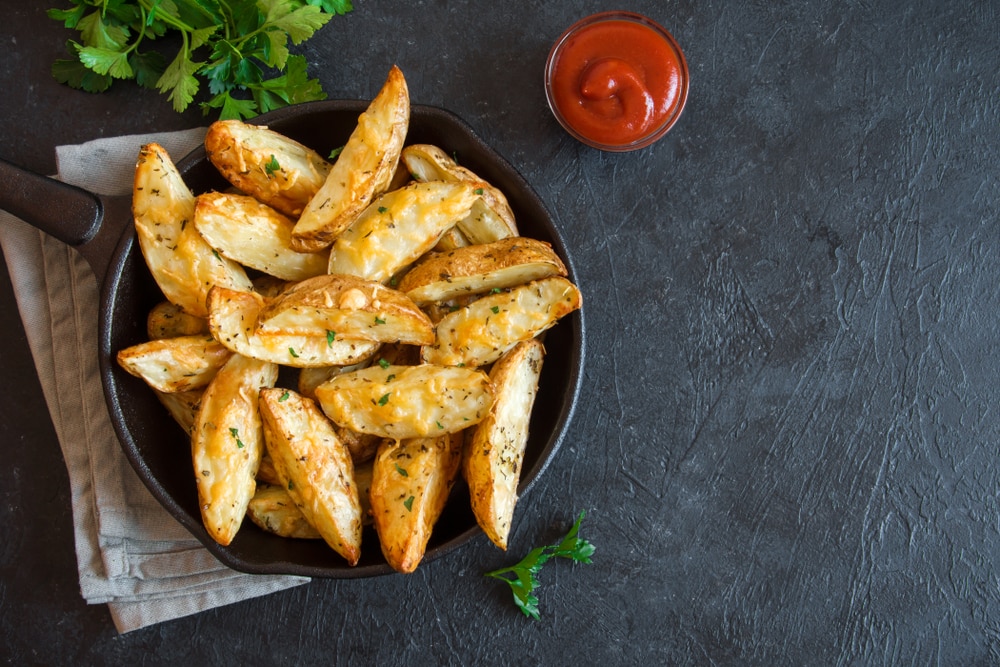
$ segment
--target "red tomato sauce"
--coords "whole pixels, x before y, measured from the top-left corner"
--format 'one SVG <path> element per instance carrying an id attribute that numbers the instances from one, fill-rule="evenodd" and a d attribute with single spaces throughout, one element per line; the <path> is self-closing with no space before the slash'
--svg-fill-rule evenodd
<path id="1" fill-rule="evenodd" d="M 687 84 L 687 69 L 683 54 L 670 37 L 643 23 L 623 18 L 594 21 L 575 30 L 571 28 L 567 37 L 554 49 L 549 66 L 550 100 L 564 124 L 590 142 L 613 147 L 625 147 L 648 138 L 659 138 L 681 111 L 686 100 Z"/>

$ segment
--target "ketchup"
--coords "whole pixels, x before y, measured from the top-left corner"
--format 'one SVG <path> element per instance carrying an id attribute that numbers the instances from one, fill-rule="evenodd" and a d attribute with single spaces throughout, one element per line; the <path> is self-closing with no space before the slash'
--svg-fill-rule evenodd
<path id="1" fill-rule="evenodd" d="M 688 72 L 683 54 L 669 33 L 645 17 L 623 12 L 610 12 L 589 17 L 570 28 L 552 49 L 547 67 L 546 82 L 550 105 L 557 118 L 569 132 L 590 145 L 607 150 L 629 150 L 645 146 L 663 136 L 680 114 L 686 101 Z"/>

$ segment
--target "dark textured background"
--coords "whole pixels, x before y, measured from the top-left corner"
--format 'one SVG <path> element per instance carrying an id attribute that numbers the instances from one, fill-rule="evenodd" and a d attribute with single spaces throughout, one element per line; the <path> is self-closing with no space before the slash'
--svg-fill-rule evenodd
<path id="1" fill-rule="evenodd" d="M 354 14 L 334 20 L 303 49 L 330 97 L 369 98 L 394 61 L 406 72 L 413 102 L 446 107 L 464 118 L 525 175 L 549 206 L 570 247 L 585 298 L 589 340 L 583 391 L 567 440 L 544 476 L 519 507 L 509 555 L 480 539 L 410 575 L 363 581 L 324 581 L 118 637 L 103 606 L 87 607 L 78 594 L 67 478 L 5 275 L 1 281 L 0 409 L 0 655 L 13 664 L 129 664 L 190 660 L 192 664 L 674 664 L 971 665 L 1000 663 L 1000 531 L 997 393 L 1000 163 L 1000 5 L 994 2 L 631 2 L 626 6 L 660 21 L 679 39 L 689 60 L 693 86 L 683 119 L 661 143 L 634 154 L 603 154 L 574 143 L 551 119 L 540 83 L 547 48 L 567 25 L 605 3 L 356 2 Z M 47 70 L 70 33 L 43 15 L 48 3 L 4 3 L 0 156 L 47 174 L 55 169 L 53 146 L 120 134 L 205 124 L 198 110 L 176 116 L 160 96 L 125 85 L 96 97 L 54 84 Z M 594 565 L 554 564 L 544 570 L 540 623 L 522 618 L 503 587 L 480 575 L 559 535 L 581 508 L 589 512 L 581 533 L 598 546 Z"/>

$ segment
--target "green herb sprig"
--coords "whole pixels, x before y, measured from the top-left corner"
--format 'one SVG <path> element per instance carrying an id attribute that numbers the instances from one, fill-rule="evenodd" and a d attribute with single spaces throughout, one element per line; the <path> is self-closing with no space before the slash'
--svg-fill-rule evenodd
<path id="1" fill-rule="evenodd" d="M 559 543 L 534 548 L 520 561 L 515 565 L 488 572 L 484 575 L 506 582 L 512 590 L 514 602 L 525 615 L 536 620 L 540 618 L 537 596 L 533 593 L 540 584 L 537 576 L 546 562 L 553 558 L 566 558 L 576 562 L 589 564 L 596 549 L 594 545 L 578 536 L 580 526 L 586 511 L 581 511 L 571 529 Z"/>
<path id="2" fill-rule="evenodd" d="M 175 110 L 182 113 L 193 101 L 205 82 L 211 97 L 200 105 L 206 115 L 217 109 L 222 119 L 249 117 L 295 103 L 327 98 L 318 81 L 308 77 L 305 57 L 290 54 L 289 44 L 298 45 L 310 38 L 335 15 L 344 15 L 353 9 L 351 0 L 69 0 L 70 9 L 49 9 L 48 16 L 79 32 L 79 41 L 69 40 L 66 47 L 71 58 L 54 61 L 51 74 L 60 82 L 88 92 L 104 92 L 117 79 L 135 81 L 138 85 L 165 93 Z M 161 38 L 176 36 L 168 49 L 148 48 Z"/>

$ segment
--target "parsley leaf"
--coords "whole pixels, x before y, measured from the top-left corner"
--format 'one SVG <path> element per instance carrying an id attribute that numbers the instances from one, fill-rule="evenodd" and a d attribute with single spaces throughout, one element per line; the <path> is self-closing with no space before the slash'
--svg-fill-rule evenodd
<path id="1" fill-rule="evenodd" d="M 70 58 L 54 61 L 51 75 L 61 83 L 90 92 L 104 92 L 117 80 L 131 80 L 143 87 L 154 88 L 165 94 L 176 111 L 184 112 L 204 90 L 209 96 L 198 104 L 205 114 L 217 110 L 221 118 L 246 118 L 287 105 L 327 98 L 318 80 L 308 77 L 306 58 L 289 54 L 289 45 L 300 45 L 313 36 L 333 17 L 353 11 L 351 0 L 102 0 L 63 0 L 64 7 L 47 10 L 47 16 L 80 35 L 65 46 Z M 165 36 L 180 37 L 162 48 L 155 40 Z"/>
<path id="2" fill-rule="evenodd" d="M 540 584 L 536 577 L 546 562 L 553 558 L 565 558 L 581 563 L 589 564 L 596 549 L 590 542 L 578 537 L 579 529 L 586 512 L 581 511 L 572 527 L 563 539 L 556 544 L 534 548 L 520 561 L 515 565 L 488 572 L 484 576 L 498 579 L 507 583 L 511 590 L 515 604 L 525 615 L 536 620 L 540 618 L 538 599 L 534 592 Z"/>

